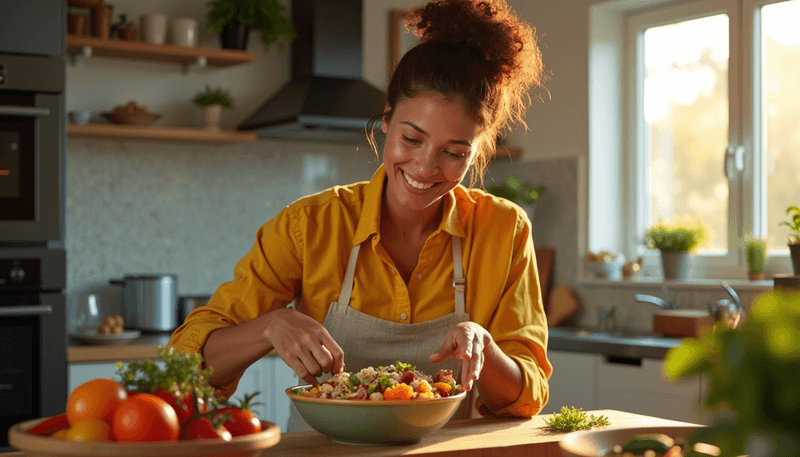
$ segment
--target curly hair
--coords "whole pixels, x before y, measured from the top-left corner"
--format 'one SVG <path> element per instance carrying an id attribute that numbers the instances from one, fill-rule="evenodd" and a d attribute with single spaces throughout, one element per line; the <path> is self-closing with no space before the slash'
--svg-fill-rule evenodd
<path id="1" fill-rule="evenodd" d="M 496 151 L 496 140 L 518 123 L 527 129 L 523 116 L 531 101 L 529 90 L 536 87 L 543 87 L 545 73 L 540 50 L 536 42 L 535 29 L 518 18 L 504 0 L 433 0 L 408 12 L 405 21 L 406 27 L 420 37 L 420 43 L 405 54 L 394 71 L 387 92 L 387 106 L 384 111 L 371 119 L 367 127 L 368 140 L 377 153 L 374 131 L 378 122 L 390 120 L 398 103 L 425 92 L 435 92 L 449 98 L 462 99 L 468 111 L 485 128 L 477 145 L 477 153 L 471 172 L 471 185 L 482 179 L 487 165 Z"/>

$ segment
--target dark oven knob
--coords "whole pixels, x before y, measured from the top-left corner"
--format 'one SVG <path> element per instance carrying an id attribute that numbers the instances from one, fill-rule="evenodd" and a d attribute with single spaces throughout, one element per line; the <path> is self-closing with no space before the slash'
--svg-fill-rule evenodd
<path id="1" fill-rule="evenodd" d="M 17 282 L 22 282 L 25 278 L 26 273 L 24 269 L 18 266 L 14 266 L 9 272 L 9 276 L 12 281 Z"/>

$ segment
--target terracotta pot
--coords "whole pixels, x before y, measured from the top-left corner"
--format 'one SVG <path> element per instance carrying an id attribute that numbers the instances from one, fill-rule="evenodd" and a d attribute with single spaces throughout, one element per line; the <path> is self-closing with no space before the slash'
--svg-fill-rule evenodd
<path id="1" fill-rule="evenodd" d="M 758 280 L 762 280 L 765 278 L 765 274 L 762 270 L 761 272 L 748 272 L 748 276 L 749 280 L 754 280 L 752 281 Z"/>
<path id="2" fill-rule="evenodd" d="M 84 36 L 86 33 L 88 22 L 88 18 L 86 14 L 78 14 L 70 13 L 68 17 L 68 26 L 69 34 L 75 36 Z"/>
<path id="3" fill-rule="evenodd" d="M 137 29 L 132 27 L 122 27 L 117 29 L 117 33 L 120 40 L 124 40 L 128 41 L 136 39 Z"/>
<path id="4" fill-rule="evenodd" d="M 104 39 L 109 39 L 112 21 L 113 5 L 107 4 L 102 4 L 91 9 L 92 29 L 92 36 Z"/>

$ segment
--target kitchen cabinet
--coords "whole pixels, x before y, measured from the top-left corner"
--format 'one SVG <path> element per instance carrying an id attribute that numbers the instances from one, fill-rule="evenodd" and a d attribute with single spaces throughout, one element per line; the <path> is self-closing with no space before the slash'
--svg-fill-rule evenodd
<path id="1" fill-rule="evenodd" d="M 250 52 L 234 50 L 179 46 L 168 44 L 161 45 L 137 41 L 74 36 L 70 35 L 67 39 L 67 51 L 73 64 L 77 64 L 84 59 L 98 56 L 112 58 L 134 60 L 144 60 L 180 64 L 185 73 L 190 73 L 193 69 L 205 67 L 226 67 L 255 61 L 256 55 Z M 157 127 L 130 125 L 96 123 L 83 125 L 67 124 L 67 136 L 78 137 L 158 140 L 189 142 L 218 143 L 253 142 L 256 138 L 255 132 L 244 132 L 181 127 Z"/>
<path id="2" fill-rule="evenodd" d="M 543 414 L 559 412 L 562 406 L 573 406 L 584 410 L 611 409 L 694 423 L 705 423 L 706 417 L 700 410 L 703 388 L 703 380 L 699 378 L 673 383 L 663 376 L 663 360 L 644 358 L 631 359 L 610 357 L 600 354 L 589 354 L 550 350 L 548 354 L 554 369 L 550 381 L 550 400 L 543 410 Z"/>

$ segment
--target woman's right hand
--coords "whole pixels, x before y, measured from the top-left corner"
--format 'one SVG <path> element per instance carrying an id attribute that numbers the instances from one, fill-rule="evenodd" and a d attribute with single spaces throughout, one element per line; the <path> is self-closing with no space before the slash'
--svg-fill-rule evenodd
<path id="1" fill-rule="evenodd" d="M 333 339 L 325 328 L 314 319 L 302 313 L 288 308 L 271 311 L 263 316 L 268 319 L 264 332 L 264 336 L 271 344 L 286 364 L 304 381 L 310 384 L 316 384 L 316 378 L 324 373 L 337 374 L 344 371 L 344 354 L 342 349 Z"/>

